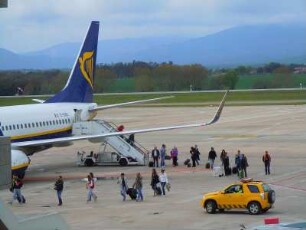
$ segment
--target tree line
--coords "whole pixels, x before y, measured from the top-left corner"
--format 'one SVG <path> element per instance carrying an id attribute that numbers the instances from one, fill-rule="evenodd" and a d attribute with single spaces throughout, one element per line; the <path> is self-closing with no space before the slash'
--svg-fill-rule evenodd
<path id="1" fill-rule="evenodd" d="M 272 63 L 259 67 L 240 66 L 236 68 L 222 69 L 208 69 L 201 65 L 196 64 L 188 65 L 176 65 L 171 62 L 158 64 L 158 63 L 137 62 L 135 61 L 131 63 L 101 64 L 97 65 L 95 76 L 95 93 L 99 93 L 112 92 L 114 84 L 121 79 L 128 79 L 132 82 L 134 91 L 140 92 L 159 91 L 203 90 L 234 89 L 241 76 L 256 74 L 273 73 L 273 79 L 259 79 L 253 84 L 253 88 L 289 87 L 293 84 L 292 75 L 294 68 L 293 64 L 288 66 L 277 63 Z M 29 70 L 25 71 L 0 71 L 0 95 L 14 95 L 17 93 L 22 93 L 28 95 L 53 94 L 59 91 L 64 87 L 69 75 L 69 71 L 63 70 Z"/>

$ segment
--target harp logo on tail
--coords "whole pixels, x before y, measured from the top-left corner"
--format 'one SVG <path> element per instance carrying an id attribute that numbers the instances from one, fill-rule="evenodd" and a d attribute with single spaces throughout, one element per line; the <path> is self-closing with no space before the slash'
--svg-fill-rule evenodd
<path id="1" fill-rule="evenodd" d="M 92 88 L 93 88 L 93 80 L 94 62 L 93 57 L 94 51 L 90 51 L 92 52 L 84 52 L 82 57 L 78 57 L 80 58 L 78 60 L 80 65 L 80 69 L 81 71 L 83 76 Z"/>

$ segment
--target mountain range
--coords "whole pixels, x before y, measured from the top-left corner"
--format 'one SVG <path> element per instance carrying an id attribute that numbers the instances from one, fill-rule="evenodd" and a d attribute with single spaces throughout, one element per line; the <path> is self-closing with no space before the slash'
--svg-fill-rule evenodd
<path id="1" fill-rule="evenodd" d="M 271 62 L 290 63 L 306 63 L 306 25 L 298 24 L 289 24 L 285 25 L 275 24 L 270 24 L 266 25 L 256 25 L 235 27 L 202 37 L 194 38 L 178 37 L 164 37 L 134 38 L 107 40 L 99 40 L 97 63 L 111 64 L 109 63 L 140 61 L 161 63 L 171 61 L 176 64 L 201 64 L 208 67 L 225 67 L 241 65 L 258 65 Z M 37 69 L 71 68 L 73 64 L 81 43 L 64 43 L 41 50 L 25 53 L 14 53 L 8 50 L 0 48 L 0 70 Z"/>

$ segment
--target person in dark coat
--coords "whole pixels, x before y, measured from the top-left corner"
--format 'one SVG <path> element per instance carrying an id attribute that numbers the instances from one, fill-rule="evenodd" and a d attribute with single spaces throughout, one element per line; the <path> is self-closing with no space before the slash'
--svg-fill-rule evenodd
<path id="1" fill-rule="evenodd" d="M 151 182 L 151 186 L 154 192 L 154 196 L 158 195 L 157 189 L 159 182 L 160 184 L 159 178 L 159 174 L 158 176 L 157 172 L 155 168 L 152 169 Z"/>
<path id="2" fill-rule="evenodd" d="M 196 167 L 197 155 L 196 151 L 194 147 L 191 147 L 190 151 L 192 163 L 192 167 Z"/>
<path id="3" fill-rule="evenodd" d="M 247 177 L 247 167 L 249 166 L 248 163 L 247 158 L 244 153 L 243 155 L 242 153 L 241 162 L 240 160 L 240 165 L 241 169 L 243 172 L 244 177 Z"/>
<path id="4" fill-rule="evenodd" d="M 208 155 L 208 160 L 210 164 L 210 169 L 213 169 L 215 159 L 217 156 L 217 155 L 213 147 L 211 147 L 211 149 Z"/>
<path id="5" fill-rule="evenodd" d="M 227 152 L 224 151 L 223 156 L 224 154 L 223 159 L 223 163 L 225 176 L 231 175 L 227 173 L 229 169 L 229 158 Z"/>
<path id="6" fill-rule="evenodd" d="M 264 161 L 265 169 L 265 173 L 266 175 L 270 174 L 270 169 L 271 157 L 269 153 L 267 152 L 269 151 L 265 151 L 265 153 L 262 158 L 263 163 Z"/>
<path id="7" fill-rule="evenodd" d="M 200 152 L 197 145 L 195 145 L 194 150 L 195 148 L 196 157 L 196 161 L 197 165 L 199 165 L 200 159 Z"/>
<path id="8" fill-rule="evenodd" d="M 160 153 L 156 146 L 154 146 L 154 148 L 151 153 L 152 159 L 153 157 L 154 167 L 159 167 L 159 161 Z"/>
<path id="9" fill-rule="evenodd" d="M 61 206 L 62 204 L 62 197 L 61 197 L 64 186 L 64 182 L 62 176 L 59 176 L 54 185 L 54 188 L 57 192 L 58 202 L 58 206 Z"/>

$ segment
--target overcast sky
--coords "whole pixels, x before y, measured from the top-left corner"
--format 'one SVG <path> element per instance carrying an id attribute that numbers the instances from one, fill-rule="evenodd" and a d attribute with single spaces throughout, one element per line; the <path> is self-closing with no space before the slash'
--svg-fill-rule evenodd
<path id="1" fill-rule="evenodd" d="M 64 42 L 81 42 L 91 21 L 100 20 L 100 39 L 110 39 L 117 38 L 159 36 L 174 36 L 197 37 L 202 36 L 236 26 L 253 24 L 274 23 L 301 23 L 306 24 L 306 0 L 204 0 L 89 0 L 8 0 L 8 8 L 0 9 L 0 47 L 16 52 L 23 52 L 41 49 Z"/>

